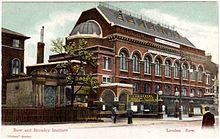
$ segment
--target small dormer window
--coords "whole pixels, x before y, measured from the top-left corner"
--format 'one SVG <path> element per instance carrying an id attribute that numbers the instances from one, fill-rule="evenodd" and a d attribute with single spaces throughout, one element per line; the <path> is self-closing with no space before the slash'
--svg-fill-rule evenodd
<path id="1" fill-rule="evenodd" d="M 145 25 L 143 21 L 142 21 L 139 26 L 142 28 L 145 28 Z"/>
<path id="2" fill-rule="evenodd" d="M 123 18 L 122 11 L 120 9 L 118 13 L 117 19 L 121 20 L 125 20 Z"/>
<path id="3" fill-rule="evenodd" d="M 129 23 L 134 24 L 135 24 L 133 16 L 132 18 L 131 16 L 128 20 Z"/>
<path id="4" fill-rule="evenodd" d="M 12 47 L 17 48 L 21 47 L 20 46 L 20 40 L 14 39 L 13 38 L 13 42 Z"/>

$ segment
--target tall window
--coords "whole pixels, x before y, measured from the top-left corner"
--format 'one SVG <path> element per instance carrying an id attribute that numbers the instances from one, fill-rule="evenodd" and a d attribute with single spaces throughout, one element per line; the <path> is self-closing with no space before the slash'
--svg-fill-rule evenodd
<path id="1" fill-rule="evenodd" d="M 194 70 L 191 72 L 190 73 L 190 78 L 191 80 L 195 80 L 196 76 L 196 70 L 194 65 L 193 64 L 191 68 Z"/>
<path id="2" fill-rule="evenodd" d="M 210 84 L 210 74 L 206 74 L 206 84 Z"/>
<path id="3" fill-rule="evenodd" d="M 151 73 L 151 61 L 149 57 L 146 57 L 144 63 L 144 73 L 149 74 Z"/>
<path id="4" fill-rule="evenodd" d="M 182 75 L 183 79 L 188 79 L 188 66 L 185 64 L 183 64 L 182 69 Z"/>
<path id="5" fill-rule="evenodd" d="M 179 78 L 178 73 L 179 69 L 178 68 L 178 63 L 175 63 L 174 66 L 174 78 Z"/>
<path id="6" fill-rule="evenodd" d="M 135 92 L 139 92 L 139 84 L 138 83 L 134 83 L 133 86 L 133 91 Z"/>
<path id="7" fill-rule="evenodd" d="M 139 58 L 137 54 L 134 54 L 132 58 L 133 60 L 133 72 L 139 72 L 140 70 Z"/>
<path id="8" fill-rule="evenodd" d="M 157 75 L 161 76 L 161 63 L 160 59 L 157 58 L 155 61 L 155 75 Z"/>
<path id="9" fill-rule="evenodd" d="M 171 65 L 169 61 L 166 61 L 165 64 L 165 76 L 171 77 L 169 76 L 171 76 L 170 72 L 171 74 Z"/>
<path id="10" fill-rule="evenodd" d="M 19 48 L 20 46 L 20 40 L 14 39 L 13 38 L 13 42 L 12 47 Z"/>
<path id="11" fill-rule="evenodd" d="M 19 74 L 20 70 L 20 64 L 21 66 L 20 61 L 19 59 L 13 59 L 12 62 L 12 74 Z"/>
<path id="12" fill-rule="evenodd" d="M 103 69 L 106 70 L 111 70 L 111 58 L 107 57 L 103 57 Z"/>
<path id="13" fill-rule="evenodd" d="M 182 94 L 180 95 L 185 96 L 186 96 L 187 90 L 186 88 L 182 88 Z"/>
<path id="14" fill-rule="evenodd" d="M 165 93 L 166 95 L 170 95 L 171 91 L 171 87 L 169 85 L 165 85 Z"/>
<path id="15" fill-rule="evenodd" d="M 151 89 L 150 84 L 146 84 L 148 83 L 144 84 L 144 91 L 145 93 L 149 93 L 150 91 L 150 87 Z"/>
<path id="16" fill-rule="evenodd" d="M 155 88 L 155 93 L 159 93 L 157 92 L 161 90 L 161 86 L 160 85 L 156 85 Z"/>
<path id="17" fill-rule="evenodd" d="M 202 67 L 199 67 L 198 70 L 198 80 L 201 81 L 202 81 L 203 77 L 203 71 Z"/>
<path id="18" fill-rule="evenodd" d="M 198 96 L 201 97 L 202 97 L 202 92 L 201 88 L 198 92 Z"/>
<path id="19" fill-rule="evenodd" d="M 191 89 L 190 96 L 195 96 L 196 94 L 195 93 L 195 89 Z"/>
<path id="20" fill-rule="evenodd" d="M 120 52 L 120 69 L 123 70 L 128 70 L 128 67 L 127 56 L 125 52 Z"/>

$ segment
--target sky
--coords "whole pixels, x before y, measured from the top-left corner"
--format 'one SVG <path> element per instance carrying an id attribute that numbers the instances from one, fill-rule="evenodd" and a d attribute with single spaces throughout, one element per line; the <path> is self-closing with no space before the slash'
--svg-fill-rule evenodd
<path id="1" fill-rule="evenodd" d="M 74 27 L 82 11 L 90 9 L 98 6 L 98 2 L 32 2 L 9 2 L 3 1 L 2 6 L 2 27 L 18 32 L 30 37 L 32 37 L 25 42 L 25 66 L 36 64 L 37 44 L 40 40 L 40 30 L 43 25 L 45 29 L 44 35 L 45 49 L 45 63 L 53 52 L 50 53 L 51 41 L 57 38 L 61 38 L 65 39 Z M 218 34 L 219 28 L 218 2 L 211 1 L 202 2 L 196 1 L 192 2 L 188 1 L 183 2 L 167 1 L 158 2 L 143 1 L 141 2 L 107 2 L 111 5 L 151 19 L 159 23 L 174 27 L 182 36 L 186 37 L 199 49 L 205 50 L 207 53 L 211 53 L 213 60 L 213 62 L 218 63 L 219 57 L 219 38 Z"/>

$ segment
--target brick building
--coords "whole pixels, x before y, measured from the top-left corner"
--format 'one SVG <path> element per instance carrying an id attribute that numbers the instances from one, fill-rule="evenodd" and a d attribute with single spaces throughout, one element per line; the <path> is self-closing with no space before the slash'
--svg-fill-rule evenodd
<path id="1" fill-rule="evenodd" d="M 195 110 L 195 114 L 201 114 L 201 110 L 200 108 L 202 104 L 210 104 L 214 103 L 212 98 L 203 97 L 206 89 L 206 58 L 205 51 L 201 50 L 192 44 L 187 38 L 182 36 L 176 31 L 171 28 L 134 16 L 120 9 L 105 4 L 101 4 L 96 7 L 83 12 L 68 37 L 66 37 L 66 43 L 76 41 L 81 38 L 87 39 L 88 50 L 97 55 L 98 59 L 98 65 L 97 69 L 86 68 L 85 73 L 92 71 L 101 83 L 98 89 L 98 93 L 92 99 L 92 101 L 100 101 L 105 105 L 111 107 L 116 103 L 120 106 L 124 106 L 124 111 L 126 109 L 128 102 L 128 96 L 134 94 L 157 94 L 162 91 L 161 99 L 162 97 L 167 114 L 173 114 L 175 103 L 181 93 L 182 104 L 184 113 L 187 114 L 189 109 L 189 102 L 193 100 Z M 49 65 L 64 60 L 60 54 L 49 56 L 49 64 L 38 64 L 28 67 L 27 71 L 29 75 L 35 70 L 43 70 L 48 72 L 52 72 L 54 67 Z M 140 102 L 138 103 L 131 103 L 132 106 L 136 106 L 138 112 L 143 114 L 147 109 L 149 113 L 153 113 L 158 110 L 157 104 L 151 103 Z M 62 71 L 55 71 L 59 73 Z"/>
<path id="2" fill-rule="evenodd" d="M 30 38 L 20 33 L 4 28 L 2 28 L 2 69 L 2 105 L 4 106 L 6 102 L 6 79 L 17 77 L 19 74 L 24 72 L 24 52 L 25 40 Z"/>

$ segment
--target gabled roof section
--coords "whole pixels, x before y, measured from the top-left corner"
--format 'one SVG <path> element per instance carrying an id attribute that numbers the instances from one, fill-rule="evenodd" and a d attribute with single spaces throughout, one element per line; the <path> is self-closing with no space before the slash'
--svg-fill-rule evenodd
<path id="1" fill-rule="evenodd" d="M 10 34 L 13 35 L 25 38 L 25 39 L 29 39 L 31 37 L 28 37 L 22 34 L 8 29 L 4 28 L 2 28 L 2 33 Z"/>
<path id="2" fill-rule="evenodd" d="M 103 4 L 99 4 L 99 5 L 97 8 L 100 13 L 101 11 L 101 15 L 103 15 L 105 19 L 107 19 L 113 26 L 115 25 L 119 26 L 133 30 L 143 33 L 153 36 L 169 41 L 185 45 L 191 47 L 195 47 L 188 39 L 182 36 L 176 31 L 167 27 L 162 26 L 159 24 L 152 23 L 151 21 L 144 20 L 144 19 L 133 16 L 127 12 L 123 12 L 121 9 L 117 8 L 109 6 L 111 5 Z"/>

